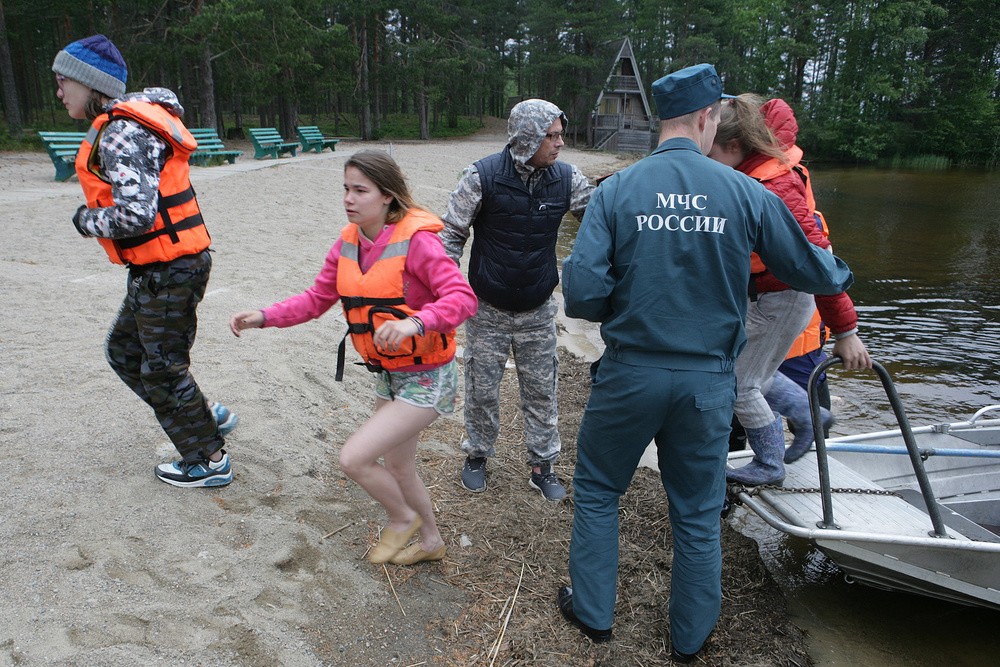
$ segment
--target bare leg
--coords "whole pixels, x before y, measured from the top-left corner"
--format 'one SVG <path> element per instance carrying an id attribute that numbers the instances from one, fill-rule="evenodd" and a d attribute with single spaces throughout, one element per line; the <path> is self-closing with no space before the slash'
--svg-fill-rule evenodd
<path id="1" fill-rule="evenodd" d="M 433 552 L 444 544 L 434 518 L 433 508 L 428 491 L 417 473 L 415 459 L 418 437 L 414 436 L 407 442 L 384 454 L 385 467 L 395 479 L 407 505 L 419 514 L 423 522 L 420 530 L 421 546 L 426 552 Z"/>
<path id="2" fill-rule="evenodd" d="M 401 533 L 409 528 L 418 514 L 426 521 L 420 507 L 410 507 L 397 478 L 377 461 L 384 456 L 398 464 L 400 453 L 395 458 L 392 453 L 398 448 L 405 445 L 415 475 L 415 454 L 417 438 L 420 432 L 436 419 L 437 412 L 429 408 L 421 408 L 399 401 L 376 400 L 376 412 L 356 431 L 348 439 L 340 452 L 340 463 L 342 470 L 386 510 L 389 520 L 388 528 Z M 430 501 L 427 497 L 426 505 L 429 513 Z"/>

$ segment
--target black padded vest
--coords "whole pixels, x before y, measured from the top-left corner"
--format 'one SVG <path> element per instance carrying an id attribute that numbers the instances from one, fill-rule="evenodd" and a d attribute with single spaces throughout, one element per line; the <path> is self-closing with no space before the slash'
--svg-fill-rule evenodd
<path id="1" fill-rule="evenodd" d="M 547 168 L 533 173 L 534 188 L 531 193 L 516 171 L 509 150 L 505 150 L 475 162 L 480 178 L 483 196 L 479 212 L 473 223 L 474 232 L 469 267 L 469 280 L 478 298 L 500 309 L 515 311 L 527 311 L 542 305 L 551 295 L 559 280 L 555 252 L 558 230 L 563 216 L 569 210 L 571 198 L 572 172 L 570 165 L 559 161 Z"/>

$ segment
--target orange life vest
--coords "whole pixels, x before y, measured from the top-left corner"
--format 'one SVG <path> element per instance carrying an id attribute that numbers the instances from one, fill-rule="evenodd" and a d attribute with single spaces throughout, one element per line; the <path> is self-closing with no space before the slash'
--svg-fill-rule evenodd
<path id="1" fill-rule="evenodd" d="M 139 123 L 167 144 L 170 153 L 161 172 L 158 196 L 158 210 L 152 229 L 139 236 L 115 239 L 97 238 L 113 263 L 140 265 L 167 261 L 206 250 L 211 241 L 189 178 L 189 156 L 197 146 L 197 142 L 181 121 L 159 104 L 136 101 L 125 101 L 115 105 L 106 113 L 96 118 L 82 143 L 76 158 L 75 166 L 89 208 L 102 208 L 114 205 L 111 182 L 103 172 L 99 149 L 100 137 L 110 120 L 125 118 Z"/>
<path id="2" fill-rule="evenodd" d="M 818 349 L 824 345 L 829 336 L 829 331 L 822 321 L 822 319 L 818 310 L 814 310 L 812 317 L 809 323 L 803 331 L 792 344 L 784 359 L 789 359 L 806 354 Z"/>
<path id="3" fill-rule="evenodd" d="M 829 231 L 823 213 L 817 210 L 808 170 L 800 163 L 804 153 L 800 147 L 794 145 L 785 152 L 789 162 L 783 163 L 774 157 L 756 167 L 748 175 L 762 182 L 769 180 L 793 170 L 797 172 L 805 184 L 805 194 L 807 207 L 814 216 L 824 236 L 829 237 Z M 818 310 L 814 310 L 811 320 L 804 330 L 791 345 L 785 359 L 797 357 L 817 349 L 825 343 L 829 333 L 822 321 Z M 767 268 L 756 253 L 751 253 L 751 274 L 763 273 Z"/>
<path id="4" fill-rule="evenodd" d="M 455 356 L 455 330 L 447 333 L 432 332 L 412 337 L 393 352 L 381 349 L 374 344 L 373 334 L 386 320 L 405 319 L 417 312 L 406 304 L 403 281 L 403 274 L 410 240 L 417 231 L 430 231 L 436 233 L 443 229 L 443 223 L 435 216 L 420 209 L 410 209 L 401 221 L 396 223 L 389 241 L 379 258 L 363 273 L 360 267 L 359 228 L 357 224 L 348 224 L 341 233 L 342 244 L 337 271 L 337 288 L 348 324 L 348 332 L 356 349 L 364 359 L 364 365 L 371 371 L 391 370 L 418 365 L 447 363 Z M 339 347 L 336 380 L 342 380 L 346 334 Z"/>
<path id="5" fill-rule="evenodd" d="M 825 219 L 822 213 L 816 209 L 816 203 L 811 184 L 808 169 L 800 163 L 804 154 L 801 148 L 794 145 L 785 152 L 789 162 L 783 163 L 776 158 L 772 158 L 754 168 L 748 175 L 761 182 L 771 180 L 792 170 L 796 171 L 805 184 L 805 191 L 806 203 L 809 210 L 816 218 L 819 225 L 825 236 L 829 236 Z M 767 269 L 757 253 L 751 253 L 751 274 L 762 273 Z"/>

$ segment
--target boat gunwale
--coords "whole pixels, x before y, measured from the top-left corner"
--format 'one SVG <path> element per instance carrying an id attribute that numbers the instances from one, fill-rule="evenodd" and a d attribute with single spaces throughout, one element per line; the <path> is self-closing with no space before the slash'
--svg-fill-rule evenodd
<path id="1" fill-rule="evenodd" d="M 749 508 L 771 527 L 791 535 L 813 541 L 824 540 L 892 544 L 928 547 L 939 549 L 969 551 L 991 553 L 1000 553 L 1000 543 L 976 541 L 968 538 L 957 539 L 953 537 L 921 537 L 873 532 L 864 532 L 825 528 L 809 528 L 790 523 L 763 505 L 758 498 L 746 491 L 740 491 L 737 495 L 741 503 Z"/>

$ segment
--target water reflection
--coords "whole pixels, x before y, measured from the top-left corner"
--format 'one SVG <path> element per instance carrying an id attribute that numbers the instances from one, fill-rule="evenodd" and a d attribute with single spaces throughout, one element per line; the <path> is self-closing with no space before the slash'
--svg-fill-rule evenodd
<path id="1" fill-rule="evenodd" d="M 923 422 L 962 419 L 984 404 L 1000 401 L 1000 250 L 1000 223 L 993 213 L 1000 204 L 1000 175 L 974 172 L 912 173 L 859 169 L 820 169 L 814 171 L 816 196 L 828 218 L 835 250 L 850 263 L 857 281 L 850 291 L 859 311 L 862 335 L 871 352 L 893 375 L 912 421 Z M 888 407 L 877 380 L 856 374 L 837 381 L 834 391 L 877 403 L 878 410 L 871 417 L 877 426 L 893 426 L 891 416 L 878 417 Z M 851 420 L 851 429 L 865 425 Z"/>
<path id="2" fill-rule="evenodd" d="M 1000 651 L 1000 637 L 994 629 L 998 616 L 995 612 L 903 593 L 883 591 L 846 581 L 836 566 L 807 541 L 785 536 L 767 526 L 754 514 L 742 511 L 732 519 L 737 528 L 757 541 L 768 569 L 786 592 L 790 613 L 796 624 L 806 630 L 810 654 L 817 665 L 864 665 L 868 667 L 897 667 L 982 666 L 995 665 Z"/>
<path id="3" fill-rule="evenodd" d="M 967 418 L 983 405 L 1000 403 L 1000 218 L 1000 174 L 968 172 L 911 173 L 864 169 L 836 169 L 812 168 L 816 197 L 829 222 L 835 251 L 849 263 L 857 279 L 850 292 L 859 313 L 861 334 L 873 357 L 890 370 L 912 426 Z M 995 665 L 1000 651 L 1000 638 L 995 631 L 996 612 L 847 584 L 836 567 L 807 542 L 785 537 L 745 514 L 739 519 L 762 546 L 762 554 L 788 595 L 791 611 L 810 638 L 810 652 L 819 665 Z M 897 427 L 880 382 L 872 372 L 847 373 L 834 366 L 829 376 L 837 422 L 831 431 L 836 435 Z M 576 229 L 574 219 L 565 220 L 558 250 L 563 257 L 570 252 Z M 594 335 L 574 328 L 572 336 Z"/>

